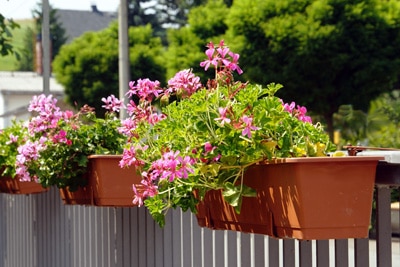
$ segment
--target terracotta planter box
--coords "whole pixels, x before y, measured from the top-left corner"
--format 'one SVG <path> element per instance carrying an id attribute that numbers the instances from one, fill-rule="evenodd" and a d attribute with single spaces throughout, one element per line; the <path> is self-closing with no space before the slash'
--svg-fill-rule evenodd
<path id="1" fill-rule="evenodd" d="M 94 205 L 93 200 L 93 193 L 89 186 L 85 186 L 87 187 L 81 187 L 76 190 L 71 192 L 68 188 L 63 188 L 59 189 L 60 193 L 60 196 L 62 200 L 65 205 Z"/>
<path id="2" fill-rule="evenodd" d="M 31 194 L 42 193 L 48 191 L 48 189 L 47 188 L 43 188 L 39 183 L 33 181 L 31 182 L 23 182 L 18 179 L 19 178 L 4 177 L 0 177 L 0 192 L 4 193 L 15 194 Z"/>
<path id="3" fill-rule="evenodd" d="M 123 157 L 120 155 L 91 155 L 89 158 L 89 185 L 93 193 L 93 201 L 96 206 L 108 206 L 129 207 L 136 206 L 132 203 L 134 195 L 132 188 L 132 184 L 140 184 L 142 177 L 136 173 L 135 168 L 129 168 L 123 169 L 119 167 L 119 162 Z"/>
<path id="4" fill-rule="evenodd" d="M 371 215 L 373 192 L 377 162 L 384 159 L 380 157 L 325 157 L 323 158 L 295 158 L 283 159 L 272 164 L 265 164 L 254 166 L 247 171 L 244 178 L 244 183 L 257 191 L 257 198 L 243 198 L 241 213 L 237 215 L 232 207 L 224 201 L 220 191 L 209 191 L 202 202 L 198 206 L 198 221 L 200 226 L 224 230 L 231 230 L 268 235 L 279 238 L 293 238 L 306 240 L 319 239 L 367 238 Z"/>

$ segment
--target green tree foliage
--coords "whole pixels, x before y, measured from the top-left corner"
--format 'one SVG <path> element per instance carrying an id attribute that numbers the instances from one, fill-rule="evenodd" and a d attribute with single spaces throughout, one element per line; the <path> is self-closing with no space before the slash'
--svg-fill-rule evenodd
<path id="1" fill-rule="evenodd" d="M 332 132 L 332 114 L 343 104 L 352 104 L 354 109 L 367 110 L 370 101 L 384 91 L 392 90 L 400 69 L 400 54 L 398 48 L 400 44 L 400 1 L 396 0 L 381 1 L 375 0 L 257 0 L 243 0 L 233 2 L 228 20 L 229 35 L 236 40 L 234 49 L 243 56 L 240 62 L 245 72 L 244 77 L 259 83 L 280 82 L 286 87 L 279 92 L 284 99 L 294 99 L 298 104 L 305 105 L 311 110 L 324 116 L 328 125 L 328 130 Z"/>
<path id="2" fill-rule="evenodd" d="M 0 54 L 1 56 L 5 56 L 14 53 L 14 51 L 11 42 L 12 35 L 11 30 L 19 27 L 20 26 L 11 19 L 6 19 L 0 12 Z"/>
<path id="3" fill-rule="evenodd" d="M 30 27 L 27 27 L 24 34 L 23 43 L 23 48 L 19 51 L 20 55 L 20 59 L 17 62 L 17 70 L 22 71 L 33 71 L 35 62 L 34 55 L 35 44 L 36 34 L 34 29 Z"/>
<path id="4" fill-rule="evenodd" d="M 151 24 L 154 29 L 156 29 L 159 25 L 157 17 L 155 16 L 155 12 L 150 12 L 150 8 L 153 6 L 148 4 L 153 0 L 130 0 L 128 3 L 128 25 L 131 26 L 143 26 L 149 24 Z M 147 7 L 142 7 L 145 6 Z"/>
<path id="5" fill-rule="evenodd" d="M 366 139 L 367 135 L 368 122 L 368 118 L 367 113 L 360 110 L 354 110 L 352 105 L 341 105 L 336 113 L 333 114 L 333 121 L 335 130 L 338 130 L 340 134 L 340 143 L 337 145 L 341 146 L 350 144 L 353 145 L 358 145 Z"/>
<path id="6" fill-rule="evenodd" d="M 118 23 L 113 23 L 107 28 L 98 32 L 90 32 L 86 33 L 69 44 L 63 46 L 52 64 L 56 79 L 65 87 L 65 92 L 68 104 L 81 106 L 87 104 L 95 108 L 96 113 L 100 115 L 104 113 L 102 106 L 101 98 L 113 94 L 117 96 L 119 91 L 118 60 Z M 131 80 L 145 77 L 165 83 L 165 70 L 162 59 L 163 48 L 160 39 L 152 37 L 152 30 L 150 25 L 143 27 L 131 27 L 129 30 L 131 74 Z"/>
<path id="7" fill-rule="evenodd" d="M 35 43 L 37 38 L 41 39 L 42 17 L 42 9 L 41 4 L 38 4 L 35 10 L 32 11 L 32 14 L 35 20 L 35 25 L 34 29 L 29 28 L 25 31 L 24 42 L 23 40 L 24 46 L 20 52 L 21 56 L 19 61 L 17 63 L 17 69 L 20 71 L 33 71 L 34 67 Z M 52 61 L 58 53 L 61 47 L 66 41 L 67 39 L 65 30 L 62 26 L 58 21 L 57 16 L 57 10 L 50 7 L 50 11 L 49 15 L 50 21 L 50 29 L 52 52 L 51 57 Z"/>
<path id="8" fill-rule="evenodd" d="M 394 90 L 394 91 L 382 94 L 382 95 L 371 102 L 370 109 L 368 113 L 369 126 L 368 129 L 368 135 L 369 145 L 377 147 L 385 147 L 400 148 L 400 130 L 399 132 L 400 124 L 400 90 Z"/>
<path id="9" fill-rule="evenodd" d="M 50 6 L 49 20 L 50 26 L 50 35 L 52 46 L 52 58 L 53 60 L 58 53 L 61 47 L 65 43 L 67 39 L 65 30 L 59 22 L 57 16 L 57 10 L 53 8 Z M 42 5 L 38 4 L 37 8 L 33 11 L 33 17 L 35 18 L 36 22 L 36 29 L 35 29 L 37 34 L 40 34 L 42 30 Z"/>
<path id="10" fill-rule="evenodd" d="M 168 77 L 172 77 L 173 74 L 180 70 L 187 68 L 193 68 L 194 72 L 202 78 L 203 82 L 209 78 L 213 77 L 214 73 L 205 73 L 203 68 L 199 67 L 199 63 L 204 60 L 205 55 L 204 54 L 205 46 L 210 40 L 218 44 L 223 37 L 228 27 L 225 22 L 229 9 L 223 0 L 210 0 L 207 4 L 192 8 L 189 13 L 188 18 L 189 26 L 176 29 L 170 29 L 168 32 L 168 48 L 167 55 Z"/>
<path id="11" fill-rule="evenodd" d="M 167 29 L 173 28 L 176 29 L 187 25 L 189 11 L 198 6 L 206 4 L 209 0 L 130 0 L 128 4 L 129 7 L 128 12 L 128 24 L 131 26 L 145 25 L 150 24 L 154 31 L 154 35 L 162 38 L 164 44 L 167 44 L 166 37 Z M 232 6 L 232 0 L 224 0 L 223 2 L 228 6 Z M 216 17 L 220 14 L 216 14 L 214 18 L 219 19 Z M 212 0 L 209 2 L 213 2 L 216 0 Z M 215 1 L 219 3 L 219 0 Z"/>

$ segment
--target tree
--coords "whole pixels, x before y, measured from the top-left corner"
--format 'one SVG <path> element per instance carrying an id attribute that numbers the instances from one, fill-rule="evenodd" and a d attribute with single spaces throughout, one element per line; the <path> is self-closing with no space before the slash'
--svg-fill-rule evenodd
<path id="1" fill-rule="evenodd" d="M 52 55 L 51 59 L 53 60 L 58 53 L 62 45 L 64 45 L 67 39 L 66 35 L 66 31 L 59 22 L 57 16 L 57 10 L 50 6 L 49 20 L 50 26 L 50 36 L 52 47 Z M 43 4 L 39 3 L 36 9 L 32 11 L 33 16 L 36 22 L 36 34 L 41 35 L 42 29 L 42 20 L 43 16 L 42 11 L 42 5 Z"/>
<path id="2" fill-rule="evenodd" d="M 332 115 L 343 104 L 350 104 L 356 109 L 367 111 L 370 101 L 384 91 L 392 90 L 400 71 L 400 54 L 397 49 L 400 45 L 400 1 L 396 0 L 381 1 L 375 0 L 280 0 L 245 0 L 233 2 L 227 22 L 229 29 L 229 35 L 236 40 L 233 48 L 242 55 L 240 62 L 245 72 L 244 77 L 259 83 L 279 82 L 285 86 L 279 93 L 284 99 L 295 100 L 298 104 L 305 105 L 314 112 L 323 115 L 328 125 L 328 130 L 332 133 Z"/>
<path id="3" fill-rule="evenodd" d="M 42 18 L 42 8 L 40 2 L 36 9 L 32 11 L 32 15 L 35 19 L 35 28 L 29 28 L 25 31 L 24 40 L 23 39 L 24 46 L 20 53 L 21 56 L 19 61 L 17 63 L 17 69 L 20 71 L 33 71 L 34 67 L 35 41 L 41 38 Z M 50 7 L 50 11 L 49 15 L 50 19 L 50 28 L 51 42 L 52 48 L 51 59 L 53 60 L 58 53 L 61 46 L 65 43 L 67 39 L 65 30 L 62 26 L 58 21 L 57 16 L 57 10 Z"/>
<path id="4" fill-rule="evenodd" d="M 19 51 L 20 55 L 20 59 L 17 62 L 17 70 L 22 71 L 33 71 L 35 66 L 34 54 L 35 44 L 36 35 L 35 30 L 30 27 L 28 27 L 25 31 L 23 42 L 23 48 Z"/>
<path id="5" fill-rule="evenodd" d="M 6 19 L 0 12 L 0 54 L 1 56 L 5 56 L 10 54 L 15 53 L 11 44 L 12 33 L 11 32 L 12 28 L 13 29 L 21 27 L 11 19 Z"/>
<path id="6" fill-rule="evenodd" d="M 196 0 L 129 0 L 128 23 L 131 26 L 145 25 L 150 24 L 154 31 L 154 35 L 162 38 L 164 44 L 167 44 L 166 39 L 166 33 L 167 29 L 177 29 L 187 25 L 189 12 L 194 8 L 205 4 L 208 2 L 218 2 L 220 1 Z M 224 0 L 223 2 L 228 6 L 232 5 L 232 0 Z"/>
<path id="7" fill-rule="evenodd" d="M 57 81 L 61 83 L 65 88 L 66 99 L 69 104 L 80 107 L 85 104 L 94 107 L 98 115 L 104 114 L 104 110 L 102 106 L 101 98 L 113 94 L 117 96 L 119 91 L 118 60 L 118 23 L 112 23 L 109 27 L 101 31 L 95 32 L 88 32 L 77 38 L 69 44 L 64 45 L 55 59 L 53 63 L 53 68 Z M 165 83 L 165 70 L 162 58 L 163 49 L 160 38 L 152 37 L 152 30 L 150 25 L 142 27 L 131 27 L 129 31 L 131 74 L 131 79 L 134 80 L 145 77 Z"/>
<path id="8" fill-rule="evenodd" d="M 400 148 L 400 134 L 399 130 L 400 124 L 400 90 L 394 90 L 394 91 L 385 93 L 380 96 L 372 101 L 370 107 L 368 114 L 368 120 L 369 124 L 368 131 L 368 135 L 369 145 L 379 147 Z"/>
<path id="9" fill-rule="evenodd" d="M 336 113 L 333 114 L 333 121 L 335 130 L 340 133 L 340 139 L 338 143 L 339 147 L 350 144 L 355 145 L 365 145 L 365 141 L 367 136 L 368 124 L 368 118 L 367 113 L 360 110 L 354 110 L 352 105 L 341 105 Z"/>
<path id="10" fill-rule="evenodd" d="M 225 21 L 230 9 L 225 5 L 223 0 L 211 0 L 207 4 L 195 7 L 190 10 L 188 17 L 188 27 L 184 27 L 177 29 L 169 29 L 168 34 L 168 39 L 167 64 L 168 68 L 167 73 L 168 77 L 172 77 L 173 74 L 185 68 L 192 68 L 196 75 L 200 76 L 204 82 L 209 78 L 213 77 L 214 73 L 205 73 L 203 68 L 199 67 L 199 63 L 204 60 L 204 52 L 207 42 L 212 41 L 218 43 L 223 37 L 228 27 Z"/>

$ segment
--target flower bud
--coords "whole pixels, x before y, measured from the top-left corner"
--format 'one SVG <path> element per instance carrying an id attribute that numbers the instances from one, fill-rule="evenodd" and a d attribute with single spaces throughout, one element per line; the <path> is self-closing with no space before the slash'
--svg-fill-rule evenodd
<path id="1" fill-rule="evenodd" d="M 163 106 L 167 106 L 169 103 L 169 96 L 168 94 L 164 94 L 161 98 L 160 101 L 160 105 Z"/>

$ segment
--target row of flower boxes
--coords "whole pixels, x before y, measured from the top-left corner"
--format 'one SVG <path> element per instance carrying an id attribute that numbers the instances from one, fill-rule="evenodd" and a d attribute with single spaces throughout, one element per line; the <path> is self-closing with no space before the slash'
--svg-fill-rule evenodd
<path id="1" fill-rule="evenodd" d="M 290 158 L 253 166 L 245 173 L 243 181 L 246 185 L 256 189 L 258 197 L 244 197 L 241 206 L 241 213 L 237 213 L 234 208 L 224 201 L 221 191 L 215 190 L 207 192 L 197 206 L 197 218 L 200 226 L 218 230 L 230 230 L 262 234 L 280 238 L 293 238 L 305 240 L 318 239 L 363 238 L 367 237 L 371 214 L 371 208 L 376 166 L 381 157 L 365 156 L 339 157 Z M 60 189 L 60 194 L 65 204 L 125 207 L 131 207 L 135 206 L 132 202 L 133 197 L 132 184 L 140 184 L 141 178 L 133 169 L 123 169 L 119 167 L 120 155 L 94 155 L 89 157 L 88 185 L 73 192 L 66 189 Z M 5 192 L 9 186 L 8 193 L 21 194 L 39 193 L 48 190 L 34 182 L 21 182 L 16 179 L 7 179 L 3 177 L 0 181 L 0 191 Z"/>

